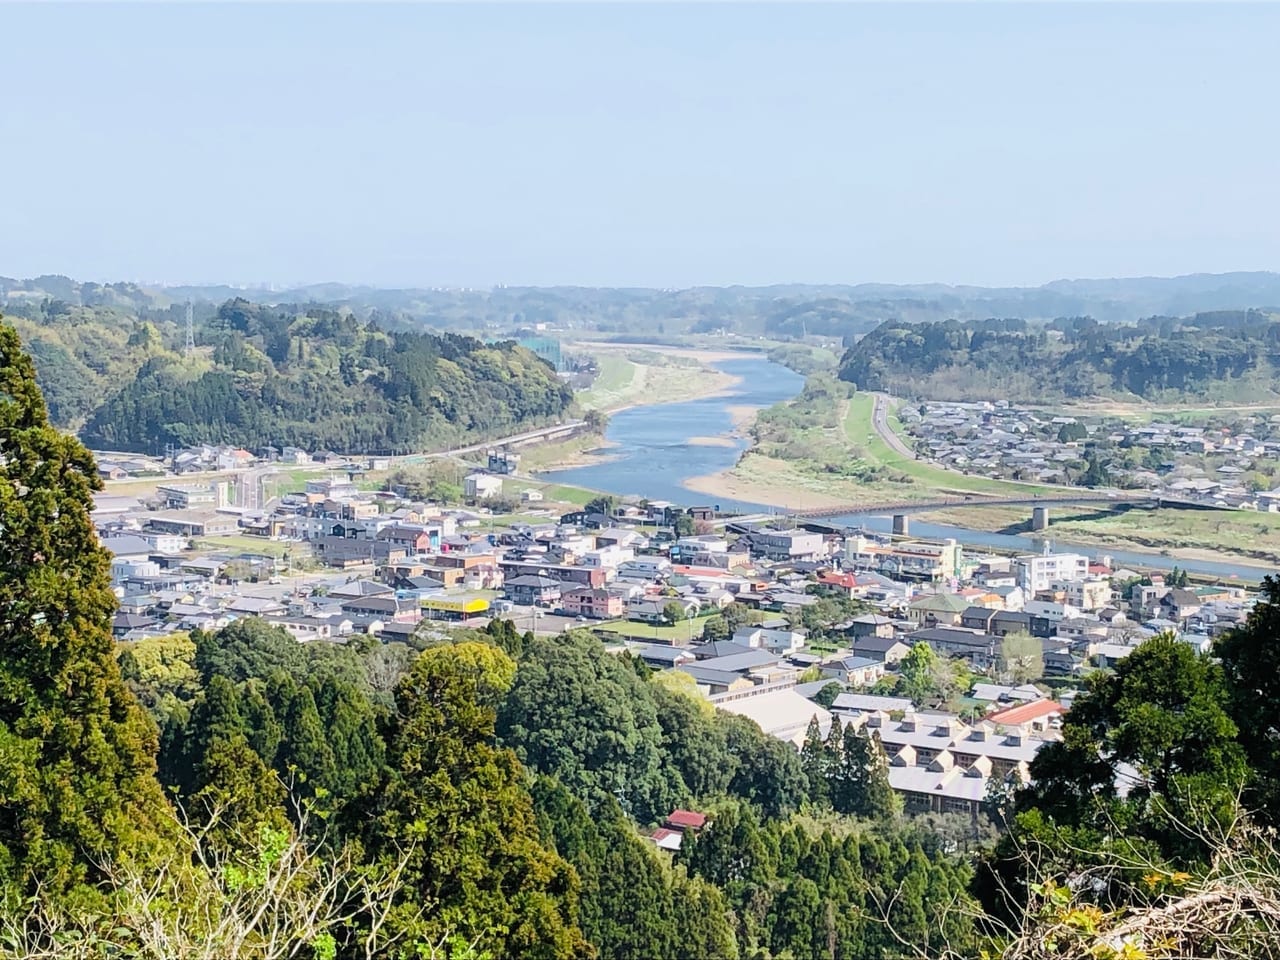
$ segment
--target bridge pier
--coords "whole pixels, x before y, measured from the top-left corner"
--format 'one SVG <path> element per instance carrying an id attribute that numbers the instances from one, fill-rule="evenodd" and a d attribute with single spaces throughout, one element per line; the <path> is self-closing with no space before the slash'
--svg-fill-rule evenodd
<path id="1" fill-rule="evenodd" d="M 909 536 L 909 517 L 905 514 L 894 514 L 892 517 L 892 531 L 893 535 L 904 536 Z"/>
<path id="2" fill-rule="evenodd" d="M 1031 521 L 1031 527 L 1032 531 L 1041 531 L 1047 529 L 1050 524 L 1050 519 L 1049 508 L 1046 506 L 1035 506 L 1033 510 Z"/>

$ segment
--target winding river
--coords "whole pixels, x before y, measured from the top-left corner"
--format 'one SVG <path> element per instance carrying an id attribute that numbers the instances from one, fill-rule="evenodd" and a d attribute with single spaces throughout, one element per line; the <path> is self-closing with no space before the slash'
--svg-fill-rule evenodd
<path id="1" fill-rule="evenodd" d="M 803 377 L 758 355 L 745 354 L 741 359 L 719 361 L 712 365 L 741 379 L 723 394 L 692 401 L 642 406 L 620 411 L 611 418 L 606 434 L 610 457 L 606 462 L 547 473 L 542 478 L 624 496 L 631 495 L 686 504 L 707 504 L 725 511 L 756 513 L 771 511 L 769 506 L 726 499 L 717 500 L 688 490 L 682 482 L 730 468 L 749 444 L 745 438 L 733 435 L 735 408 L 763 408 L 795 396 L 803 385 Z M 1192 572 L 1226 579 L 1259 580 L 1268 568 L 1240 563 L 1168 558 L 1158 554 L 1081 545 L 1053 537 L 1051 529 L 1049 538 L 1059 550 L 1074 549 L 1092 556 L 1107 555 L 1118 565 L 1159 570 L 1177 566 Z M 911 534 L 927 539 L 954 538 L 967 545 L 1007 551 L 1041 552 L 1045 538 L 1002 534 L 911 519 Z M 831 520 L 879 533 L 890 533 L 890 516 L 852 515 Z M 717 444 L 700 443 L 708 438 L 721 438 Z"/>

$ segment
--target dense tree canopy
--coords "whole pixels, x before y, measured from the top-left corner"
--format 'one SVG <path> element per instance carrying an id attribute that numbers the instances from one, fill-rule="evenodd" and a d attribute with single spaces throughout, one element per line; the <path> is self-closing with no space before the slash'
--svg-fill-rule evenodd
<path id="1" fill-rule="evenodd" d="M 156 735 L 120 675 L 109 625 L 115 601 L 110 585 L 110 554 L 98 544 L 90 516 L 92 491 L 101 487 L 91 456 L 77 440 L 51 428 L 30 360 L 21 350 L 15 330 L 0 324 L 0 605 L 6 612 L 0 636 L 0 880 L 59 891 L 94 877 L 93 864 L 145 855 L 156 846 L 168 810 L 155 778 Z"/>
<path id="2" fill-rule="evenodd" d="M 1243 311 L 1238 314 L 1204 314 L 1178 321 L 1153 319 L 1136 324 L 1058 323 L 1053 331 L 1018 320 L 949 321 L 921 323 L 888 320 L 849 348 L 841 362 L 840 377 L 868 390 L 888 390 L 926 399 L 964 399 L 996 395 L 1018 400 L 1043 400 L 1049 395 L 1135 394 L 1147 398 L 1177 395 L 1203 396 L 1228 381 L 1245 379 L 1254 393 L 1273 391 L 1271 359 L 1280 340 L 1280 326 L 1264 314 Z"/>
<path id="3" fill-rule="evenodd" d="M 513 343 L 486 344 L 464 336 L 382 331 L 347 314 L 313 308 L 299 316 L 238 299 L 225 303 L 211 322 L 208 335 L 215 343 L 211 366 L 192 367 L 193 361 L 171 354 L 155 355 L 142 364 L 135 378 L 93 413 L 82 434 L 95 447 L 157 452 L 167 444 L 230 443 L 257 451 L 269 445 L 360 452 L 401 453 L 461 439 L 472 433 L 498 433 L 563 415 L 573 395 L 546 363 Z"/>

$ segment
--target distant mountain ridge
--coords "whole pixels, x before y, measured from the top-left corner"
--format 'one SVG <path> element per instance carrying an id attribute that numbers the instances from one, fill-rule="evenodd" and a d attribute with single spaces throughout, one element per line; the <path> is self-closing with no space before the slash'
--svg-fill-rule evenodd
<path id="1" fill-rule="evenodd" d="M 550 315 L 576 324 L 667 323 L 711 330 L 728 321 L 743 332 L 786 332 L 791 319 L 807 332 L 841 335 L 863 333 L 885 320 L 976 320 L 1002 316 L 1038 320 L 1087 315 L 1104 322 L 1130 322 L 1152 315 L 1185 315 L 1212 310 L 1263 308 L 1280 305 L 1280 272 L 1254 272 L 1103 279 L 1060 279 L 1035 287 L 988 287 L 937 283 L 781 284 L 763 286 L 697 287 L 682 289 L 586 287 L 576 286 L 467 288 L 381 288 L 369 285 L 327 282 L 276 289 L 222 285 L 149 286 L 133 283 L 80 283 L 54 274 L 23 281 L 0 276 L 0 303 L 46 297 L 88 307 L 101 304 L 160 310 L 189 299 L 217 303 L 238 297 L 269 305 L 307 303 L 349 307 L 362 315 L 385 310 L 437 326 L 509 322 L 516 315 L 525 320 L 544 320 Z"/>

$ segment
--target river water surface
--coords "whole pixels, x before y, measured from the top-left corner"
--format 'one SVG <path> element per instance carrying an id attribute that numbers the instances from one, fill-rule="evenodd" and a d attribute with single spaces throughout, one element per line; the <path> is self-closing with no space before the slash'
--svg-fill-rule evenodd
<path id="1" fill-rule="evenodd" d="M 717 362 L 712 365 L 741 379 L 724 394 L 692 401 L 636 407 L 612 415 L 606 433 L 611 459 L 606 462 L 542 474 L 544 479 L 619 495 L 718 507 L 722 511 L 758 513 L 777 509 L 758 504 L 712 497 L 688 490 L 682 482 L 731 468 L 748 445 L 747 439 L 729 436 L 733 429 L 732 407 L 763 408 L 794 397 L 803 386 L 803 377 L 760 356 L 746 354 L 743 358 Z M 1177 566 L 1197 574 L 1257 581 L 1268 569 L 1241 563 L 1175 559 L 1152 553 L 1078 545 L 1052 537 L 1052 528 L 1049 537 L 1057 550 L 1073 550 L 1093 556 L 1108 555 L 1116 565 L 1160 570 Z M 1005 551 L 1041 552 L 1045 539 L 922 522 L 911 518 L 911 534 L 928 539 L 953 538 L 967 545 Z M 879 533 L 890 533 L 890 516 L 852 515 L 831 520 Z M 689 441 L 709 437 L 728 437 L 730 445 L 707 445 Z"/>

